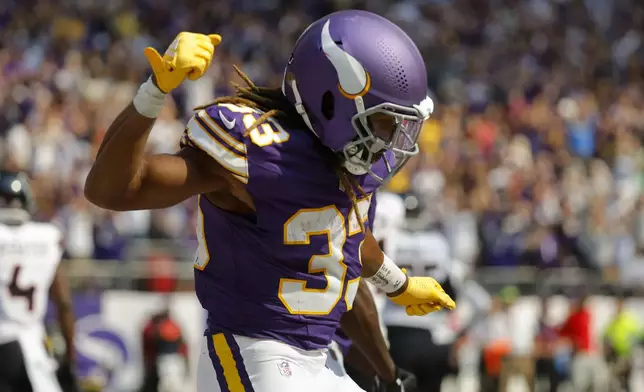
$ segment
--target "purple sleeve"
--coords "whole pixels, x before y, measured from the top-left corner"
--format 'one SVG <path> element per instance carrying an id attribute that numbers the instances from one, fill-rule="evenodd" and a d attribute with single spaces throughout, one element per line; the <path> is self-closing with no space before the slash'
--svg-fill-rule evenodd
<path id="1" fill-rule="evenodd" d="M 188 146 L 199 149 L 207 154 L 221 166 L 231 172 L 237 179 L 245 184 L 248 183 L 249 171 L 248 154 L 245 134 L 246 130 L 243 119 L 243 113 L 238 113 L 244 108 L 238 108 L 236 112 L 231 109 L 232 105 L 222 105 L 209 106 L 208 108 L 197 111 L 187 124 L 180 143 L 181 147 Z"/>

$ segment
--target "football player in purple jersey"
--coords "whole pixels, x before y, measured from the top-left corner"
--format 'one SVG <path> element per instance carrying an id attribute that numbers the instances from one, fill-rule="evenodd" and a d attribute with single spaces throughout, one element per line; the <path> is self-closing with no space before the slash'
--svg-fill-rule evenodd
<path id="1" fill-rule="evenodd" d="M 163 209 L 198 195 L 197 231 L 199 243 L 194 262 L 196 294 L 209 315 L 197 380 L 198 391 L 361 391 L 350 378 L 337 376 L 325 366 L 328 348 L 343 315 L 353 307 L 361 277 L 372 283 L 412 315 L 422 315 L 444 308 L 454 308 L 455 304 L 436 281 L 428 277 L 408 277 L 380 248 L 364 223 L 373 217 L 376 204 L 375 190 L 394 175 L 418 149 L 416 141 L 423 123 L 433 112 L 433 102 L 427 95 L 426 66 L 415 44 L 399 27 L 372 12 L 348 10 L 330 14 L 307 27 L 298 40 L 286 67 L 281 88 L 258 87 L 239 70 L 247 86 L 238 88 L 235 97 L 221 97 L 197 109 L 187 125 L 177 154 L 144 155 L 146 141 L 167 94 L 186 79 L 197 80 L 209 66 L 221 36 L 181 32 L 162 56 L 151 47 L 144 50 L 153 74 L 108 129 L 86 182 L 85 194 L 95 205 L 112 210 Z M 370 344 L 363 336 L 349 336 L 358 344 Z"/>

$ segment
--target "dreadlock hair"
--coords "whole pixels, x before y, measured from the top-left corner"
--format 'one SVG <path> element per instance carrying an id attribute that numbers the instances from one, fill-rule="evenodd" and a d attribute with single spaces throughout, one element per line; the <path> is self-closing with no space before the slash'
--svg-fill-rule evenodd
<path id="1" fill-rule="evenodd" d="M 248 136 L 250 132 L 270 118 L 273 118 L 291 127 L 299 129 L 309 129 L 300 115 L 279 88 L 270 88 L 257 86 L 234 64 L 234 69 L 247 86 L 241 86 L 235 83 L 231 83 L 236 91 L 236 95 L 220 97 L 208 104 L 197 107 L 193 110 L 201 110 L 213 105 L 226 103 L 244 106 L 259 110 L 263 114 L 245 131 L 244 136 Z M 320 143 L 320 150 L 337 175 L 344 191 L 348 196 L 356 213 L 361 232 L 366 233 L 364 224 L 358 206 L 356 190 L 364 197 L 365 193 L 354 177 L 347 172 L 343 165 L 340 157 Z"/>

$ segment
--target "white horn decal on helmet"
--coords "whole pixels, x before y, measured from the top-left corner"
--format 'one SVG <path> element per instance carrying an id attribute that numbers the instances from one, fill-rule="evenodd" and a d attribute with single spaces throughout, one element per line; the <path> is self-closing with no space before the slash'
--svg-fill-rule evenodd
<path id="1" fill-rule="evenodd" d="M 366 94 L 370 86 L 370 77 L 364 68 L 356 59 L 346 52 L 336 44 L 330 35 L 329 25 L 331 20 L 329 18 L 324 25 L 322 30 L 321 37 L 322 50 L 334 67 L 338 75 L 340 91 L 347 97 L 352 98 Z"/>

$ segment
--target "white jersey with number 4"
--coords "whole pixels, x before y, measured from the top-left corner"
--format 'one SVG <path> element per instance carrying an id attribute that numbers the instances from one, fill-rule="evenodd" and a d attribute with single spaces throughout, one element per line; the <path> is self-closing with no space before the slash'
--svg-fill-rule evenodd
<path id="1" fill-rule="evenodd" d="M 0 344 L 16 340 L 25 335 L 44 337 L 44 328 L 43 321 L 48 303 L 48 293 L 62 256 L 61 241 L 61 233 L 54 225 L 46 223 L 29 222 L 18 226 L 12 226 L 0 224 Z"/>
<path id="2" fill-rule="evenodd" d="M 444 311 L 436 312 L 420 317 L 407 315 L 404 308 L 388 300 L 384 313 L 384 322 L 386 326 L 392 326 L 425 329 L 430 330 L 435 344 L 447 344 L 452 343 L 459 333 L 471 323 L 487 313 L 492 300 L 486 290 L 473 280 L 467 278 L 468 272 L 468 266 L 460 260 L 452 258 L 451 250 L 446 237 L 439 231 L 430 232 L 400 232 L 396 246 L 395 261 L 400 267 L 405 268 L 410 276 L 429 276 L 435 279 L 444 287 L 450 287 L 459 307 L 457 311 Z M 465 307 L 469 311 L 462 311 L 465 304 L 470 305 Z"/>
<path id="3" fill-rule="evenodd" d="M 396 251 L 392 258 L 400 268 L 405 268 L 409 276 L 430 276 L 442 284 L 450 275 L 452 264 L 449 245 L 445 236 L 439 232 L 402 232 L 397 235 Z M 384 313 L 384 323 L 388 326 L 397 326 L 432 329 L 435 323 L 434 317 L 417 317 L 407 315 L 404 307 L 397 305 L 390 301 L 386 302 Z"/>

